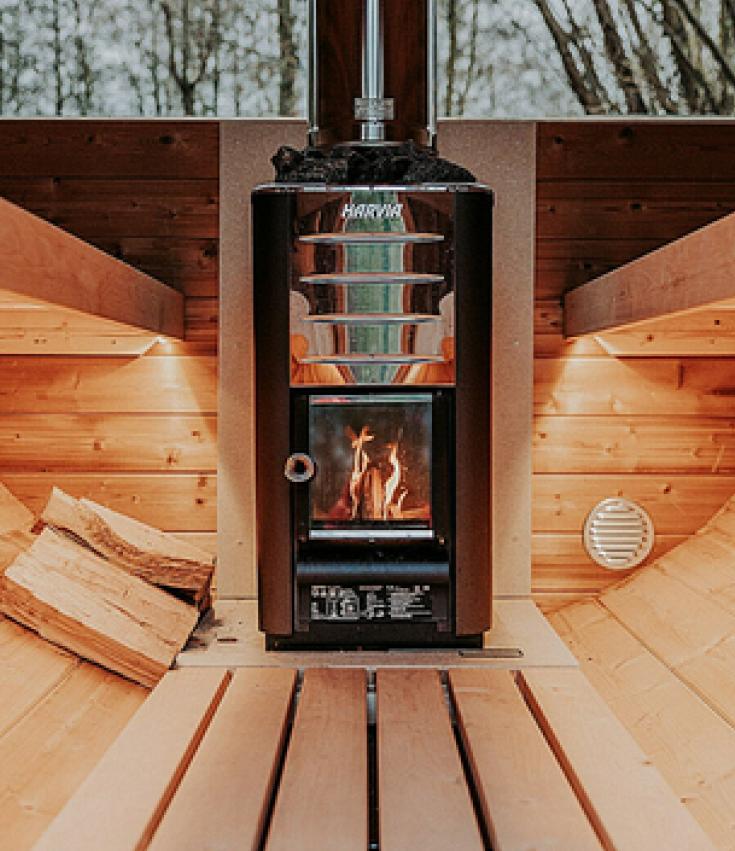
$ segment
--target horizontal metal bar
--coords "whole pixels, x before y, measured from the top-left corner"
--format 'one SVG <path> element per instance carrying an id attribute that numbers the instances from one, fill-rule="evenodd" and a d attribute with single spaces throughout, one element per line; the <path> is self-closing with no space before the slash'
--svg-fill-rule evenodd
<path id="1" fill-rule="evenodd" d="M 317 324 L 342 325 L 381 325 L 385 324 L 400 325 L 413 325 L 439 322 L 442 316 L 431 314 L 414 314 L 382 313 L 365 314 L 337 313 L 333 314 L 314 314 L 304 317 L 304 321 Z"/>
<path id="2" fill-rule="evenodd" d="M 444 358 L 439 355 L 416 355 L 394 354 L 350 354 L 336 355 L 310 356 L 299 358 L 300 364 L 360 366 L 444 363 Z"/>
<path id="3" fill-rule="evenodd" d="M 347 245 L 356 244 L 407 244 L 436 243 L 444 241 L 444 235 L 440 234 L 412 232 L 334 232 L 302 235 L 298 237 L 299 242 L 310 244 L 343 244 Z"/>
<path id="4" fill-rule="evenodd" d="M 301 284 L 322 285 L 399 285 L 444 283 L 444 276 L 439 274 L 417 273 L 387 272 L 356 272 L 354 273 L 336 273 L 305 275 L 300 278 Z"/>
<path id="5" fill-rule="evenodd" d="M 445 584 L 449 582 L 450 572 L 448 563 L 434 562 L 298 562 L 296 566 L 296 575 L 298 584 L 314 584 L 323 585 L 362 582 L 363 583 L 376 583 Z"/>
<path id="6" fill-rule="evenodd" d="M 435 533 L 430 529 L 413 529 L 400 528 L 396 529 L 313 529 L 308 533 L 311 540 L 366 540 L 379 539 L 384 540 L 417 539 L 433 539 Z"/>

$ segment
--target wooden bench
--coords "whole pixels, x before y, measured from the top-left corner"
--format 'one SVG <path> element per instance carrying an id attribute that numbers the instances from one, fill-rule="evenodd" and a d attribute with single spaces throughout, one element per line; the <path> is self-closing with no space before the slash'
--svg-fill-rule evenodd
<path id="1" fill-rule="evenodd" d="M 223 851 L 265 848 L 269 851 L 365 851 L 369 846 L 387 851 L 468 851 L 492 847 L 495 851 L 605 849 L 632 851 L 712 849 L 712 844 L 582 674 L 574 668 L 530 669 L 518 672 L 471 668 L 443 672 L 427 669 L 309 669 L 301 678 L 296 671 L 282 668 L 188 668 L 167 674 L 35 846 L 38 851 L 133 851 Z"/>
<path id="2" fill-rule="evenodd" d="M 603 593 L 598 599 L 566 607 L 549 616 L 552 623 L 578 658 L 583 672 L 719 849 L 735 849 L 735 499 L 731 499 L 699 532 L 654 562 Z"/>

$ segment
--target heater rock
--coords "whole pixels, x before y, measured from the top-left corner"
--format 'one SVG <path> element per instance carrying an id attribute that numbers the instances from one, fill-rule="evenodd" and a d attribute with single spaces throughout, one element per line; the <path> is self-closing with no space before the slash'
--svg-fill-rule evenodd
<path id="1" fill-rule="evenodd" d="M 299 183 L 322 183 L 339 185 L 352 184 L 399 183 L 403 184 L 432 183 L 464 183 L 477 181 L 474 175 L 463 167 L 438 156 L 430 149 L 418 146 L 412 140 L 402 144 L 373 146 L 344 144 L 333 147 L 328 153 L 312 147 L 299 151 L 289 147 L 281 147 L 272 159 L 278 182 Z"/>

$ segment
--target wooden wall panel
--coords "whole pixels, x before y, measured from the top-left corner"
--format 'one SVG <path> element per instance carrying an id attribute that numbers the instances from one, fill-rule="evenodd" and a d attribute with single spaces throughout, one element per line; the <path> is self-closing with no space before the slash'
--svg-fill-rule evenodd
<path id="1" fill-rule="evenodd" d="M 537 202 L 534 431 L 534 539 L 533 590 L 546 609 L 602 589 L 620 576 L 594 566 L 581 546 L 581 529 L 587 513 L 602 497 L 624 495 L 638 501 L 651 512 L 658 536 L 657 551 L 661 553 L 699 528 L 735 490 L 735 359 L 729 357 L 613 359 L 591 336 L 570 343 L 562 340 L 562 293 L 735 210 L 735 122 L 540 122 L 537 140 Z M 724 330 L 692 327 L 681 330 L 710 335 Z"/>
<path id="2" fill-rule="evenodd" d="M 219 201 L 219 126 L 213 121 L 164 121 L 8 120 L 0 122 L 0 195 L 163 281 L 186 294 L 186 344 L 162 342 L 143 357 L 0 357 L 0 479 L 35 511 L 41 509 L 54 483 L 78 497 L 86 496 L 154 525 L 205 540 L 212 546 L 216 523 L 217 366 Z"/>

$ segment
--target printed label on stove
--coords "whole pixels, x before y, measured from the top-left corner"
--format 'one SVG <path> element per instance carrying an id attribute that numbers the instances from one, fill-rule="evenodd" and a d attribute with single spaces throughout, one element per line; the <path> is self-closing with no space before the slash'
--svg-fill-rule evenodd
<path id="1" fill-rule="evenodd" d="M 346 622 L 369 621 L 397 621 L 426 620 L 432 618 L 432 594 L 430 585 L 401 586 L 397 585 L 366 585 L 348 586 L 326 585 L 312 585 L 310 589 L 310 618 L 314 621 L 333 621 Z"/>

